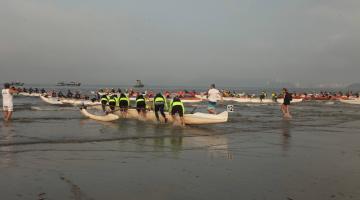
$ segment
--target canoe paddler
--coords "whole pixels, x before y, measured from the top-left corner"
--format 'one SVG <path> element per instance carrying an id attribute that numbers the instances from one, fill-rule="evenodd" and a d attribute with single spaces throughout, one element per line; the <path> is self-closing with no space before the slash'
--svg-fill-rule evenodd
<path id="1" fill-rule="evenodd" d="M 282 93 L 283 91 L 284 101 L 282 105 L 281 104 L 281 109 L 283 113 L 284 118 L 292 118 L 291 114 L 290 116 L 290 111 L 289 109 L 290 103 L 292 100 L 292 96 L 285 87 L 284 89 L 283 87 Z"/>
<path id="2" fill-rule="evenodd" d="M 137 97 L 136 98 L 136 108 L 139 116 L 140 116 L 144 118 L 146 118 L 146 101 L 144 95 L 139 93 Z"/>
<path id="3" fill-rule="evenodd" d="M 107 95 L 106 94 L 102 94 L 104 95 L 101 95 L 100 101 L 102 106 L 103 111 L 105 112 L 106 110 L 106 105 L 107 105 L 109 100 Z"/>
<path id="4" fill-rule="evenodd" d="M 120 111 L 124 117 L 126 117 L 128 110 L 128 109 L 130 105 L 130 101 L 128 97 L 128 96 L 123 93 L 121 93 L 119 99 L 118 99 L 120 110 Z"/>
<path id="5" fill-rule="evenodd" d="M 161 93 L 157 93 L 155 97 L 154 98 L 154 110 L 156 118 L 158 122 L 160 121 L 158 112 L 160 112 L 165 121 L 166 124 L 168 120 L 166 117 L 164 110 L 167 109 L 167 104 L 166 99 Z"/>
<path id="6" fill-rule="evenodd" d="M 180 118 L 181 125 L 184 126 L 185 126 L 185 122 L 184 117 L 185 109 L 184 105 L 181 101 L 179 97 L 180 96 L 175 96 L 177 97 L 174 97 L 170 104 L 170 112 L 173 119 L 175 122 L 175 115 L 178 114 Z"/>
<path id="7" fill-rule="evenodd" d="M 117 95 L 113 93 L 111 93 L 111 94 L 107 96 L 108 100 L 109 108 L 110 106 L 111 111 L 114 111 L 117 103 Z"/>
<path id="8" fill-rule="evenodd" d="M 211 84 L 210 89 L 209 89 L 207 94 L 208 104 L 208 112 L 211 114 L 216 114 L 216 108 L 217 102 L 220 98 L 222 103 L 223 102 L 223 98 L 219 90 L 217 88 L 216 90 L 215 84 Z"/>

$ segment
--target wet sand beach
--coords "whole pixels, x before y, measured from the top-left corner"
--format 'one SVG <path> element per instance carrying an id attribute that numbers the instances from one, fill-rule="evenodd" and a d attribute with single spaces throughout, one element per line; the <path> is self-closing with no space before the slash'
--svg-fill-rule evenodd
<path id="1" fill-rule="evenodd" d="M 48 106 L 37 98 L 16 98 L 16 111 L 13 122 L 7 123 L 0 121 L 0 186 L 1 198 L 6 200 L 33 199 L 62 200 L 66 199 L 85 200 L 145 199 L 149 200 L 170 199 L 246 199 L 253 200 L 346 199 L 360 199 L 360 117 L 359 106 L 345 105 L 338 102 L 327 104 L 323 102 L 304 102 L 292 106 L 293 120 L 283 120 L 278 105 L 235 104 L 235 112 L 230 114 L 230 121 L 225 124 L 194 126 L 184 128 L 133 120 L 122 120 L 118 122 L 102 123 L 86 119 L 78 112 L 77 108 Z"/>

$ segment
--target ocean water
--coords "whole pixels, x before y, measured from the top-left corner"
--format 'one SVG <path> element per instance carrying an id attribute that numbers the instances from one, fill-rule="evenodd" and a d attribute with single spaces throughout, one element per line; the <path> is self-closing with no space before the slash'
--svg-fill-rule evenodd
<path id="1" fill-rule="evenodd" d="M 158 124 L 127 119 L 107 123 L 94 121 L 83 117 L 77 107 L 62 107 L 48 105 L 35 97 L 15 97 L 15 111 L 12 122 L 6 123 L 0 120 L 0 190 L 2 199 L 76 199 L 157 199 L 281 199 L 360 199 L 360 106 L 343 104 L 339 102 L 304 102 L 291 105 L 292 120 L 284 120 L 281 115 L 279 105 L 226 103 L 234 105 L 236 111 L 230 114 L 228 123 L 211 125 L 179 127 L 168 124 Z M 91 91 L 95 88 L 87 87 L 80 90 Z M 224 110 L 225 106 L 219 105 L 218 110 Z M 206 112 L 201 105 L 198 111 Z M 188 110 L 192 110 L 189 104 Z"/>

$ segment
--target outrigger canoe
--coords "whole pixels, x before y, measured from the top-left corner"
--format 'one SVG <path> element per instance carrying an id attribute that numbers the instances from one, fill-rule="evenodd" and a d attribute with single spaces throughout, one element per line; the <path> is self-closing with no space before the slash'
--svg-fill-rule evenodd
<path id="1" fill-rule="evenodd" d="M 278 98 L 276 102 L 271 99 L 263 99 L 261 102 L 260 98 L 254 98 L 236 97 L 223 97 L 223 100 L 226 101 L 232 101 L 240 103 L 254 103 L 267 104 L 278 103 L 282 104 L 284 101 L 284 99 L 282 98 Z M 294 99 L 290 102 L 293 103 L 298 103 L 303 101 L 303 99 L 301 98 L 295 98 L 297 99 L 292 98 Z M 206 98 L 207 97 L 198 95 L 195 97 L 199 98 L 206 99 Z"/>
<path id="2" fill-rule="evenodd" d="M 54 105 L 62 105 L 64 104 L 60 101 L 61 100 L 55 97 L 50 97 L 40 96 L 40 99 L 47 103 Z"/>
<path id="3" fill-rule="evenodd" d="M 114 121 L 120 118 L 119 117 L 119 116 L 113 114 L 101 115 L 97 115 L 89 113 L 85 108 L 80 108 L 81 113 L 85 116 L 91 119 L 99 121 L 106 121 L 104 122 Z"/>
<path id="4" fill-rule="evenodd" d="M 18 94 L 22 96 L 33 97 L 38 97 L 43 95 L 40 93 L 33 93 L 21 92 Z"/>
<path id="5" fill-rule="evenodd" d="M 360 98 L 356 98 L 358 99 L 347 99 L 349 100 L 340 99 L 340 102 L 350 104 L 355 104 L 360 105 Z"/>
<path id="6" fill-rule="evenodd" d="M 214 115 L 216 114 L 199 113 L 199 112 L 192 114 L 185 114 L 184 116 L 185 124 L 190 125 L 198 125 L 209 124 L 224 123 L 228 121 L 228 113 L 229 112 L 225 111 L 224 112 Z M 136 109 L 129 109 L 126 116 L 122 116 L 124 115 L 119 111 L 118 110 L 112 113 L 114 115 L 121 117 L 125 117 L 131 119 L 136 119 L 156 122 L 157 120 L 153 111 L 148 111 L 145 118 L 142 118 L 138 113 Z M 85 108 L 81 108 L 81 113 L 85 116 L 95 120 L 105 121 L 109 121 L 107 115 L 103 116 L 88 114 L 89 113 Z M 170 115 L 170 114 L 166 112 L 166 118 L 167 116 L 169 122 L 174 122 L 174 120 Z M 99 109 L 101 109 L 101 106 L 94 106 L 94 108 Z M 175 120 L 178 120 L 178 117 L 176 117 Z M 112 118 L 113 116 L 109 117 Z"/>

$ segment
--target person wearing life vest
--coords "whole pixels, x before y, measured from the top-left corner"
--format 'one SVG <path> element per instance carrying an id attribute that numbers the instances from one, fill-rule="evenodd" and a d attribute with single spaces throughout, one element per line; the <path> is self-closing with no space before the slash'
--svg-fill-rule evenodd
<path id="1" fill-rule="evenodd" d="M 125 115 L 127 114 L 128 109 L 130 105 L 130 101 L 128 97 L 123 93 L 121 93 L 119 98 L 118 100 L 121 113 L 125 116 L 124 117 L 126 117 Z"/>
<path id="2" fill-rule="evenodd" d="M 277 102 L 277 99 L 278 97 L 275 91 L 274 93 L 273 91 L 272 96 L 272 100 L 273 102 Z"/>
<path id="3" fill-rule="evenodd" d="M 112 93 L 113 94 L 111 94 L 107 96 L 108 100 L 109 108 L 110 106 L 111 111 L 114 111 L 117 103 L 117 95 L 116 95 Z"/>
<path id="4" fill-rule="evenodd" d="M 157 93 L 155 97 L 154 98 L 154 110 L 156 118 L 158 122 L 160 121 L 158 112 L 160 112 L 165 121 L 166 124 L 168 120 L 165 115 L 164 110 L 168 108 L 167 107 L 166 99 L 161 93 Z"/>
<path id="5" fill-rule="evenodd" d="M 178 96 L 177 96 L 171 101 L 170 106 L 170 112 L 173 119 L 175 122 L 175 116 L 177 112 L 180 118 L 181 124 L 183 126 L 185 126 L 185 122 L 184 117 L 185 109 L 184 104 L 183 104 Z"/>
<path id="6" fill-rule="evenodd" d="M 103 94 L 100 99 L 100 100 L 102 107 L 102 108 L 105 113 L 106 109 L 106 105 L 107 105 L 109 100 L 107 95 L 105 94 Z"/>
<path id="7" fill-rule="evenodd" d="M 144 95 L 139 93 L 137 97 L 136 98 L 136 108 L 139 116 L 143 117 L 144 119 L 146 116 L 146 101 Z"/>

